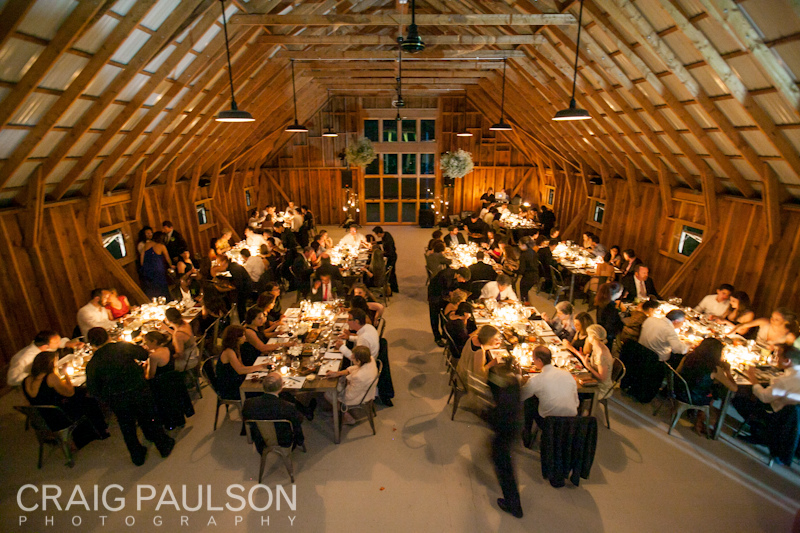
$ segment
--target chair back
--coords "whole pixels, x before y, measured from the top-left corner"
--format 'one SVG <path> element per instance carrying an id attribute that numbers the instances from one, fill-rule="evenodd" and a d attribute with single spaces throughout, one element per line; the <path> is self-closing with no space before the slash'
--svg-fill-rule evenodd
<path id="1" fill-rule="evenodd" d="M 470 280 L 470 285 L 471 299 L 476 299 L 480 298 L 481 291 L 485 284 L 491 280 Z"/>
<path id="2" fill-rule="evenodd" d="M 553 283 L 554 287 L 561 287 L 565 286 L 563 276 L 561 272 L 556 268 L 552 265 L 549 265 L 550 270 Z"/>
<path id="3" fill-rule="evenodd" d="M 442 329 L 444 332 L 447 339 L 448 347 L 449 347 L 450 357 L 456 357 L 456 358 L 460 357 L 460 353 L 452 337 L 452 336 L 447 327 L 447 322 L 446 321 Z"/>
<path id="4" fill-rule="evenodd" d="M 383 366 L 381 360 L 376 360 L 377 372 L 376 376 L 371 383 L 364 395 L 359 402 L 359 404 L 362 404 L 373 399 L 376 391 L 378 380 L 382 371 Z"/>
<path id="5" fill-rule="evenodd" d="M 612 381 L 612 385 L 608 392 L 599 400 L 601 400 L 612 397 L 615 387 L 620 383 L 626 372 L 626 368 L 624 364 L 620 359 L 615 357 L 613 360 L 613 364 L 611 374 Z"/>
<path id="6" fill-rule="evenodd" d="M 61 429 L 52 429 L 46 419 L 63 419 L 66 425 L 65 429 L 75 422 L 59 407 L 51 405 L 40 405 L 38 406 L 14 406 L 14 409 L 22 413 L 26 416 L 31 427 L 33 427 L 39 441 L 42 442 L 54 439 Z"/>
<path id="7" fill-rule="evenodd" d="M 377 332 L 378 332 L 379 338 L 383 338 L 383 334 L 385 329 L 386 322 L 385 318 L 381 317 L 378 321 L 376 328 Z"/>
<path id="8" fill-rule="evenodd" d="M 473 391 L 478 399 L 480 401 L 484 404 L 489 406 L 493 405 L 493 398 L 491 390 L 486 382 L 477 377 L 472 372 L 468 372 L 468 378 L 467 389 Z"/>
<path id="9" fill-rule="evenodd" d="M 215 372 L 216 358 L 213 357 L 206 360 L 202 365 L 202 373 L 209 383 L 213 391 L 218 395 L 217 393 L 216 370 Z"/>
<path id="10" fill-rule="evenodd" d="M 672 391 L 674 396 L 677 400 L 690 405 L 696 405 L 693 404 L 689 386 L 683 377 L 670 365 L 666 362 L 663 363 L 668 369 L 668 384 L 671 385 Z M 686 401 L 680 399 L 685 397 Z"/>
<path id="11" fill-rule="evenodd" d="M 273 420 L 251 419 L 245 419 L 244 423 L 248 436 L 249 441 L 253 441 L 250 434 L 251 430 L 251 424 L 254 424 L 258 429 L 264 443 L 265 448 L 279 447 L 280 445 L 278 441 L 276 427 L 277 424 L 289 424 L 290 435 L 294 433 L 292 422 L 285 419 Z"/>

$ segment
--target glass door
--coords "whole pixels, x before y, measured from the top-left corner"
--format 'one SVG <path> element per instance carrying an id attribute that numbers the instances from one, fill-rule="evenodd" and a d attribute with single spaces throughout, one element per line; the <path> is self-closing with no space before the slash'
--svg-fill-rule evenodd
<path id="1" fill-rule="evenodd" d="M 370 224 L 393 223 L 416 224 L 419 210 L 422 204 L 428 204 L 434 199 L 435 183 L 435 153 L 401 153 L 399 154 L 379 154 L 375 161 L 365 169 L 364 190 L 366 223 Z"/>

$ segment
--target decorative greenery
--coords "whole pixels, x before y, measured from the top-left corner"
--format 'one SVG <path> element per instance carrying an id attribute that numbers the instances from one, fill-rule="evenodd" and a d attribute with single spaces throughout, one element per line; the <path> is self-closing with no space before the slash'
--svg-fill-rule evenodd
<path id="1" fill-rule="evenodd" d="M 365 137 L 361 137 L 354 143 L 349 145 L 345 151 L 345 157 L 349 165 L 363 168 L 372 162 L 377 156 L 370 140 Z"/>
<path id="2" fill-rule="evenodd" d="M 441 168 L 446 176 L 453 178 L 461 178 L 473 170 L 474 167 L 471 153 L 459 148 L 456 152 L 447 152 L 441 156 Z"/>

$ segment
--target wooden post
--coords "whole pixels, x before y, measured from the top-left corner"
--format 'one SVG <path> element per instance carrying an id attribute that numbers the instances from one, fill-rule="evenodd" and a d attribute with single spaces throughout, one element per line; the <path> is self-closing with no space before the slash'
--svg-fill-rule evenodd
<path id="1" fill-rule="evenodd" d="M 636 170 L 631 159 L 626 159 L 626 175 L 629 191 L 633 205 L 639 207 L 641 203 L 641 200 L 639 196 L 638 183 L 636 176 Z"/>
<path id="2" fill-rule="evenodd" d="M 131 194 L 131 201 L 129 207 L 129 219 L 138 222 L 140 219 L 144 196 L 145 184 L 147 176 L 147 167 L 149 162 L 149 158 L 145 157 L 142 162 L 136 170 L 133 180 L 133 186 Z"/>
<path id="3" fill-rule="evenodd" d="M 670 182 L 669 170 L 664 162 L 661 160 L 658 168 L 658 177 L 660 193 L 663 211 L 665 217 L 672 217 L 672 189 Z"/>
<path id="4" fill-rule="evenodd" d="M 781 185 L 775 172 L 769 163 L 765 162 L 763 166 L 763 190 L 762 194 L 766 224 L 768 235 L 768 243 L 772 245 L 778 242 L 782 233 L 780 214 L 781 192 L 786 189 Z"/>
<path id="5" fill-rule="evenodd" d="M 44 201 L 44 181 L 41 177 L 41 165 L 39 165 L 35 173 L 29 180 L 27 187 L 27 195 L 25 213 L 24 217 L 25 221 L 22 225 L 24 246 L 27 248 L 38 248 L 40 239 Z"/>

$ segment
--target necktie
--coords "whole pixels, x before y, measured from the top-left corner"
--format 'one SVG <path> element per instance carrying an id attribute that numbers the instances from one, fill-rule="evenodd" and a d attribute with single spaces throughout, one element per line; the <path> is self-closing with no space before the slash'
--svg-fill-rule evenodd
<path id="1" fill-rule="evenodd" d="M 328 284 L 324 285 L 323 301 L 328 301 Z"/>
<path id="2" fill-rule="evenodd" d="M 498 294 L 496 298 L 496 299 L 499 303 L 501 300 L 501 294 L 499 291 Z"/>

